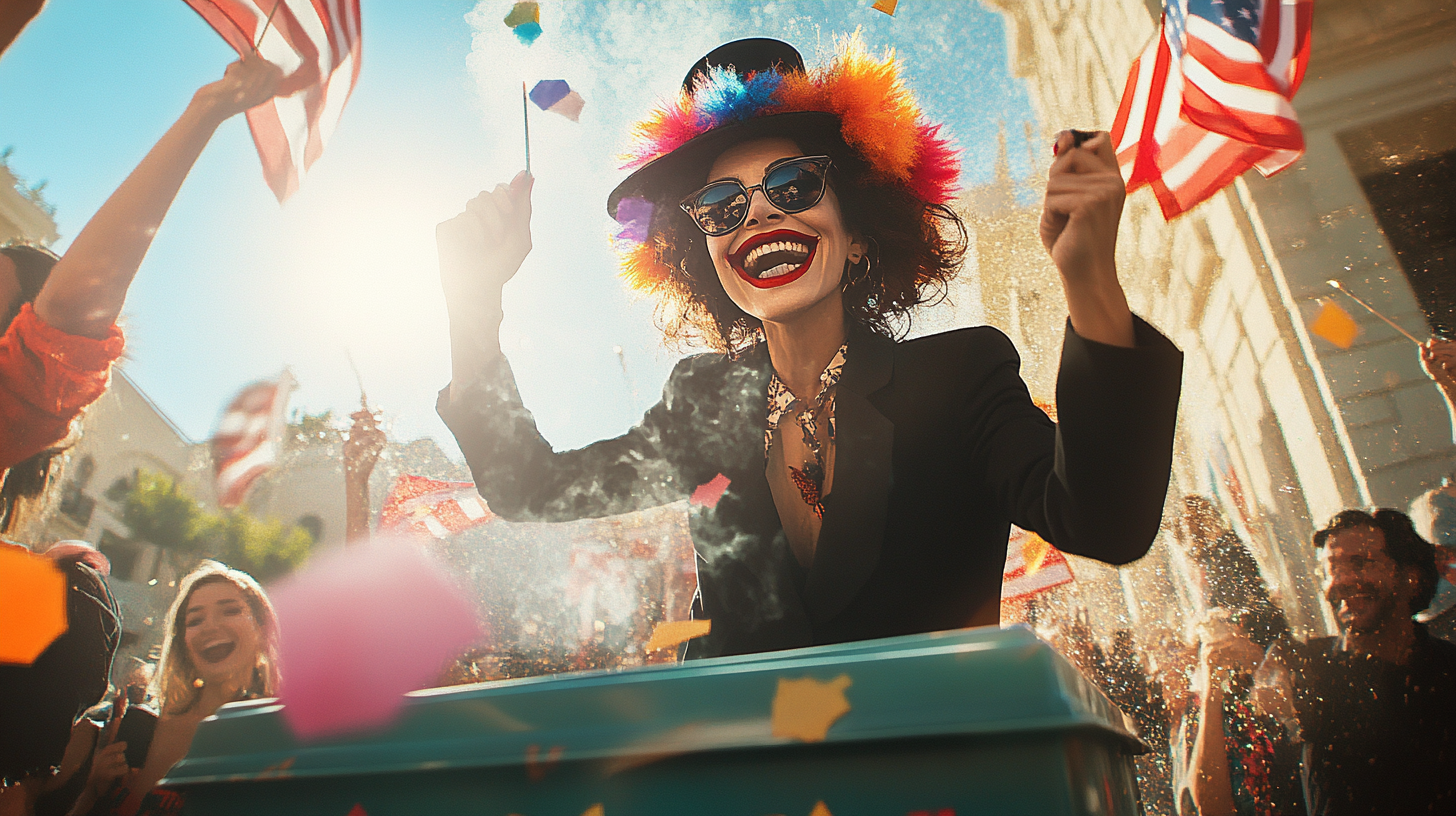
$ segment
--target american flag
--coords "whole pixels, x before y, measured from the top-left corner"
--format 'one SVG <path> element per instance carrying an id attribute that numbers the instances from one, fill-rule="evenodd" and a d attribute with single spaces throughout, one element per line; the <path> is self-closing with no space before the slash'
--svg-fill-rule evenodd
<path id="1" fill-rule="evenodd" d="M 435 480 L 413 475 L 401 475 L 395 481 L 381 510 L 379 525 L 380 530 L 398 530 L 442 539 L 488 521 L 494 516 L 478 493 L 473 483 Z"/>
<path id="2" fill-rule="evenodd" d="M 1296 161 L 1304 150 L 1304 139 L 1291 104 L 1308 62 L 1313 0 L 1164 0 L 1161 32 L 1133 64 L 1111 134 L 1129 192 L 1147 184 L 1153 188 L 1165 218 L 1171 219 L 1205 200 L 1252 167 L 1268 177 Z"/>
<path id="3" fill-rule="evenodd" d="M 1007 559 L 1004 566 L 1001 598 L 1003 602 L 1035 595 L 1074 580 L 1069 564 L 1063 554 L 1035 533 L 1012 527 L 1009 539 Z"/>
<path id="4" fill-rule="evenodd" d="M 278 379 L 254 383 L 244 388 L 224 410 L 211 443 L 214 466 L 214 480 L 219 506 L 236 507 L 241 503 L 249 487 L 276 462 L 280 441 L 285 429 L 285 409 L 294 384 L 291 374 L 285 371 Z"/>
<path id="5" fill-rule="evenodd" d="M 361 53 L 359 0 L 185 0 L 241 55 L 254 51 L 283 69 L 287 76 L 279 97 L 248 111 L 247 117 L 263 166 L 265 179 L 281 204 L 298 189 L 301 177 L 320 155 L 336 127 L 359 74 Z"/>

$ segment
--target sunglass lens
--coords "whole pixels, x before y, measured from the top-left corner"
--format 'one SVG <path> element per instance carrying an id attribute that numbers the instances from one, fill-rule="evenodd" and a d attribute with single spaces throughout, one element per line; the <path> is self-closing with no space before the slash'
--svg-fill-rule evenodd
<path id="1" fill-rule="evenodd" d="M 764 178 L 763 189 L 770 202 L 786 213 L 798 213 L 813 207 L 822 197 L 825 184 L 824 169 L 818 165 L 808 162 L 796 162 L 778 166 Z"/>
<path id="2" fill-rule="evenodd" d="M 709 235 L 720 235 L 733 230 L 742 222 L 747 206 L 748 198 L 743 187 L 735 182 L 725 182 L 711 185 L 700 192 L 692 204 L 692 215 L 702 230 Z"/>

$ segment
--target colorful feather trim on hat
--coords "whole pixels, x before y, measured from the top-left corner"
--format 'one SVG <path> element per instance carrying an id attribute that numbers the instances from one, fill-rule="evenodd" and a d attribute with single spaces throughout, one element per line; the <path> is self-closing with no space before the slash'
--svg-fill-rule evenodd
<path id="1" fill-rule="evenodd" d="M 835 57 L 818 69 L 784 75 L 771 70 L 744 77 L 723 68 L 713 68 L 698 80 L 691 93 L 683 92 L 633 127 L 631 147 L 623 157 L 625 169 L 636 169 L 675 150 L 692 139 L 718 127 L 766 115 L 807 111 L 830 113 L 839 118 L 844 142 L 864 158 L 876 177 L 905 186 L 915 197 L 932 204 L 948 204 L 958 191 L 959 163 L 957 153 L 938 125 L 928 121 L 901 77 L 900 64 L 891 48 L 880 59 L 870 55 L 858 33 L 837 40 Z M 658 265 L 659 251 L 636 209 L 615 237 L 627 282 L 638 290 L 654 292 L 668 273 Z"/>

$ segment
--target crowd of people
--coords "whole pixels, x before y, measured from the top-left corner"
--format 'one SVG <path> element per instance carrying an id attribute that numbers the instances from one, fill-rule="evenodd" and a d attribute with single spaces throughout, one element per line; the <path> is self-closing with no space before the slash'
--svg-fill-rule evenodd
<path id="1" fill-rule="evenodd" d="M 1407 514 L 1391 509 L 1342 511 L 1312 535 L 1324 595 L 1337 626 L 1330 636 L 1296 636 L 1249 549 L 1205 496 L 1187 495 L 1172 525 L 1174 543 L 1194 566 L 1204 615 L 1189 640 L 1165 630 L 1139 644 L 1139 632 L 1122 628 L 1105 643 L 1093 629 L 1084 610 L 1067 623 L 1038 627 L 1133 720 L 1151 751 L 1137 760 L 1143 803 L 1149 813 L 1183 816 L 1298 814 L 1456 813 L 1456 647 L 1451 640 L 1449 607 L 1439 604 L 1437 587 L 1450 587 L 1440 568 L 1453 559 L 1445 544 L 1456 525 L 1456 516 L 1445 511 L 1449 483 L 1416 498 L 1413 510 L 1436 503 L 1437 511 Z"/>
<path id="2" fill-rule="evenodd" d="M 1122 565 L 1143 556 L 1157 534 L 1171 461 L 1182 357 L 1167 339 L 1129 311 L 1112 262 L 1124 186 L 1107 135 L 1063 131 L 1057 141 L 1041 235 L 1066 284 L 1069 312 L 1058 425 L 1031 402 L 1006 337 L 985 328 L 902 342 L 890 328 L 959 267 L 966 233 L 943 199 L 956 165 L 899 167 L 875 145 L 901 137 L 920 151 L 949 150 L 928 137 L 908 93 L 891 100 L 909 114 L 868 124 L 814 107 L 815 95 L 857 93 L 853 78 L 894 70 L 850 49 L 828 72 L 810 74 L 787 44 L 754 39 L 708 54 L 684 82 L 685 106 L 706 105 L 738 86 L 772 77 L 799 96 L 747 95 L 742 107 L 683 139 L 662 135 L 611 199 L 615 218 L 629 199 L 649 204 L 635 279 L 675 310 L 669 325 L 697 331 L 722 353 L 685 360 L 642 425 L 620 438 L 559 455 L 537 434 L 494 333 L 501 320 L 500 290 L 530 252 L 530 175 L 483 194 L 438 231 L 456 375 L 438 402 L 493 510 L 506 518 L 554 522 L 683 499 L 698 486 L 725 477 L 721 499 L 692 516 L 700 581 L 696 614 L 713 620 L 712 633 L 690 644 L 687 657 L 738 654 L 994 622 L 1007 527 L 1014 522 L 1066 550 Z M 1456 812 L 1456 646 L 1433 635 L 1426 621 L 1451 623 L 1438 598 L 1437 543 L 1451 546 L 1456 492 L 1448 485 L 1416 501 L 1422 532 L 1399 510 L 1345 510 L 1311 537 L 1337 633 L 1298 639 L 1252 554 L 1206 497 L 1183 498 L 1172 536 L 1202 570 L 1204 620 L 1194 643 L 1138 644 L 1138 631 L 1116 631 L 1103 649 L 1085 618 L 1069 622 L 1057 640 L 1133 719 L 1154 753 L 1143 763 L 1145 803 L 1176 814 Z M 122 612 L 107 586 L 107 559 L 85 543 L 23 542 L 66 576 L 69 628 L 29 666 L 0 666 L 0 814 L 173 813 L 180 802 L 156 784 L 186 755 L 198 725 L 226 703 L 275 694 L 279 686 L 278 624 L 266 594 L 249 575 L 206 561 L 180 580 L 156 663 L 131 665 L 118 688 L 110 687 Z M 6 528 L 48 494 L 48 470 L 80 411 L 102 393 L 125 343 L 115 323 L 132 279 L 181 183 L 220 122 L 277 94 L 280 70 L 252 55 L 205 88 L 60 257 L 32 245 L 0 249 L 0 300 L 8 309 L 0 351 L 0 524 Z M 1456 342 L 1431 341 L 1421 357 L 1448 400 L 1456 399 Z M 348 467 L 350 534 L 368 534 L 367 470 Z M 372 416 L 362 411 L 346 456 L 372 463 L 382 443 Z"/>

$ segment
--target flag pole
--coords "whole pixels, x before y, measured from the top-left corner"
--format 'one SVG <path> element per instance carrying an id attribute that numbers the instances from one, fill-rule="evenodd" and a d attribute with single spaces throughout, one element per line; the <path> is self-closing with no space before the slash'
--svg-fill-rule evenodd
<path id="1" fill-rule="evenodd" d="M 368 411 L 367 397 L 361 375 L 350 350 L 346 346 L 345 351 L 347 359 L 356 378 L 360 392 L 362 409 Z"/>
<path id="2" fill-rule="evenodd" d="M 1349 297 L 1379 319 L 1383 321 L 1412 342 L 1419 346 L 1423 345 L 1421 341 L 1390 319 L 1344 287 L 1338 280 L 1330 279 L 1327 284 Z"/>
<path id="3" fill-rule="evenodd" d="M 270 25 L 274 15 L 284 0 L 275 0 L 273 7 L 265 21 L 265 25 L 260 32 L 253 47 L 253 52 L 258 54 L 258 49 Z"/>
<path id="4" fill-rule="evenodd" d="M 528 177 L 531 171 L 529 131 L 529 122 L 526 83 L 523 79 L 522 84 L 523 124 L 525 139 L 525 167 Z"/>

